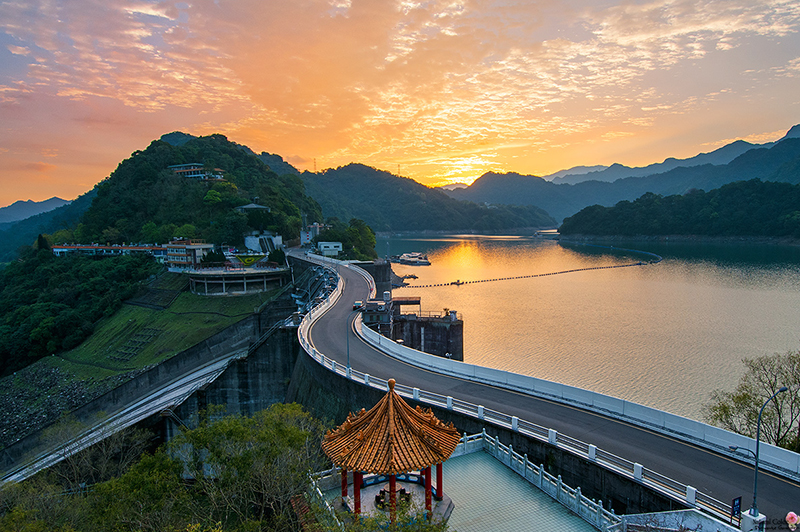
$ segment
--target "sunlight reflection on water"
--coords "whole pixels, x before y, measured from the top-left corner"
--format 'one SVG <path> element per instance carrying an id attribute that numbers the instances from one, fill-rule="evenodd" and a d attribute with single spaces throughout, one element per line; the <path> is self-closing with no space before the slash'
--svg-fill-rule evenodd
<path id="1" fill-rule="evenodd" d="M 421 295 L 423 310 L 457 309 L 465 319 L 465 362 L 512 371 L 596 391 L 701 420 L 701 408 L 713 388 L 732 389 L 742 372 L 741 358 L 798 349 L 800 337 L 797 326 L 800 321 L 800 270 L 792 252 L 786 260 L 770 261 L 762 255 L 755 259 L 718 258 L 731 250 L 673 255 L 651 246 L 647 249 L 666 256 L 659 264 L 455 286 L 398 289 L 396 295 Z M 426 251 L 433 265 L 420 267 L 393 264 L 397 275 L 416 274 L 412 286 L 511 277 L 650 260 L 634 253 L 530 239 L 469 237 L 393 238 L 388 244 L 392 255 L 410 251 Z M 386 253 L 386 239 L 378 239 L 378 251 Z M 740 255 L 752 252 L 749 248 L 740 248 Z"/>

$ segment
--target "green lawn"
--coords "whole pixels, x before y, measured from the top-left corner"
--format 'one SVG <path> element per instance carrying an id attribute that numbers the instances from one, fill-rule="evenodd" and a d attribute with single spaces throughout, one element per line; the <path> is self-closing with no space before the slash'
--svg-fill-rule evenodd
<path id="1" fill-rule="evenodd" d="M 242 296 L 201 296 L 182 291 L 166 309 L 160 310 L 125 304 L 113 315 L 98 322 L 91 337 L 74 349 L 44 358 L 16 373 L 0 380 L 0 410 L 4 415 L 0 420 L 0 449 L 21 436 L 57 420 L 61 414 L 85 403 L 125 382 L 146 368 L 161 362 L 217 333 L 252 314 L 261 305 L 279 295 L 281 288 L 271 292 Z M 161 277 L 149 286 L 158 290 L 177 290 L 181 281 L 172 274 L 165 279 Z"/>
<path id="2" fill-rule="evenodd" d="M 274 292 L 244 296 L 226 296 L 204 297 L 183 291 L 167 310 L 155 310 L 126 304 L 114 315 L 101 321 L 92 336 L 75 349 L 62 353 L 56 357 L 72 363 L 71 369 L 77 377 L 95 375 L 97 369 L 120 373 L 158 363 L 192 346 L 251 314 L 262 303 L 274 296 Z"/>

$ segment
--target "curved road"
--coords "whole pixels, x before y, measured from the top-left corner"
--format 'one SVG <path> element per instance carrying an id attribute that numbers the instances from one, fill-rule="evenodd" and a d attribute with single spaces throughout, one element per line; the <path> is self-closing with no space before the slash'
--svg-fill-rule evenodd
<path id="1" fill-rule="evenodd" d="M 311 327 L 310 340 L 320 352 L 342 364 L 346 363 L 346 344 L 349 336 L 351 366 L 355 369 L 383 379 L 394 378 L 400 383 L 481 405 L 555 430 L 619 456 L 641 464 L 645 467 L 696 489 L 725 503 L 742 495 L 742 512 L 746 511 L 752 504 L 753 467 L 699 447 L 604 416 L 565 405 L 486 385 L 438 374 L 403 363 L 376 350 L 359 338 L 347 323 L 353 319 L 352 301 L 368 299 L 368 286 L 361 276 L 347 268 L 338 268 L 345 281 L 344 293 L 338 302 Z M 800 511 L 800 483 L 784 479 L 760 469 L 758 483 L 758 505 L 760 512 L 767 515 L 769 520 L 782 519 L 788 511 Z"/>

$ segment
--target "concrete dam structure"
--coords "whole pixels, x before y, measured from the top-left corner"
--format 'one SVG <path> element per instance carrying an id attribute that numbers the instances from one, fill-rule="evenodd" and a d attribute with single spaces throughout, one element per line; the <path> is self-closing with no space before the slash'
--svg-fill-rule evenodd
<path id="1" fill-rule="evenodd" d="M 317 257 L 296 256 L 291 259 L 297 270 L 327 264 L 338 274 L 338 285 L 316 300 L 317 304 L 299 320 L 289 318 L 295 308 L 289 301 L 247 319 L 152 370 L 153 374 L 127 384 L 76 413 L 88 421 L 93 411 L 120 412 L 145 396 L 148 409 L 133 422 L 153 426 L 168 440 L 181 423 L 190 423 L 198 411 L 209 405 L 222 405 L 230 413 L 250 414 L 275 402 L 296 401 L 316 416 L 341 424 L 349 413 L 375 403 L 385 394 L 388 378 L 397 379 L 397 390 L 410 404 L 431 407 L 439 419 L 453 423 L 463 434 L 486 432 L 496 436 L 535 463 L 620 514 L 696 508 L 720 518 L 728 514 L 730 499 L 750 492 L 753 468 L 725 449 L 730 445 L 753 449 L 751 439 L 676 416 L 587 391 L 428 355 L 392 341 L 363 326 L 351 302 L 376 297 L 373 278 L 359 268 Z M 759 508 L 770 516 L 783 516 L 800 498 L 800 463 L 796 454 L 761 443 L 762 466 L 773 473 L 761 478 Z M 36 447 L 35 437 L 3 451 L 4 480 L 23 479 L 26 458 Z M 219 368 L 167 394 L 162 388 L 179 374 L 191 375 L 215 363 Z"/>

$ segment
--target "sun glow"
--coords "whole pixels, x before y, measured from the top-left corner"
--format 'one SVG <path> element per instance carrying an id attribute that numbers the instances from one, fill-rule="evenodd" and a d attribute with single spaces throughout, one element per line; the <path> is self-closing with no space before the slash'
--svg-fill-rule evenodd
<path id="1" fill-rule="evenodd" d="M 756 3 L 737 0 L 695 2 L 656 0 L 596 7 L 592 2 L 465 3 L 448 0 L 380 2 L 352 0 L 311 0 L 300 5 L 243 0 L 223 6 L 217 2 L 178 3 L 136 0 L 109 3 L 28 1 L 0 3 L 1 38 L 0 90 L 3 178 L 15 185 L 3 187 L 0 205 L 24 197 L 75 196 L 107 175 L 121 159 L 166 132 L 180 130 L 195 134 L 217 132 L 256 150 L 280 154 L 303 170 L 359 162 L 403 174 L 428 185 L 472 181 L 489 170 L 541 175 L 580 164 L 650 164 L 668 156 L 687 157 L 737 138 L 773 140 L 799 120 L 800 102 L 795 98 L 800 61 L 800 8 L 790 3 Z M 42 147 L 55 149 L 57 188 L 37 182 L 31 169 Z"/>

